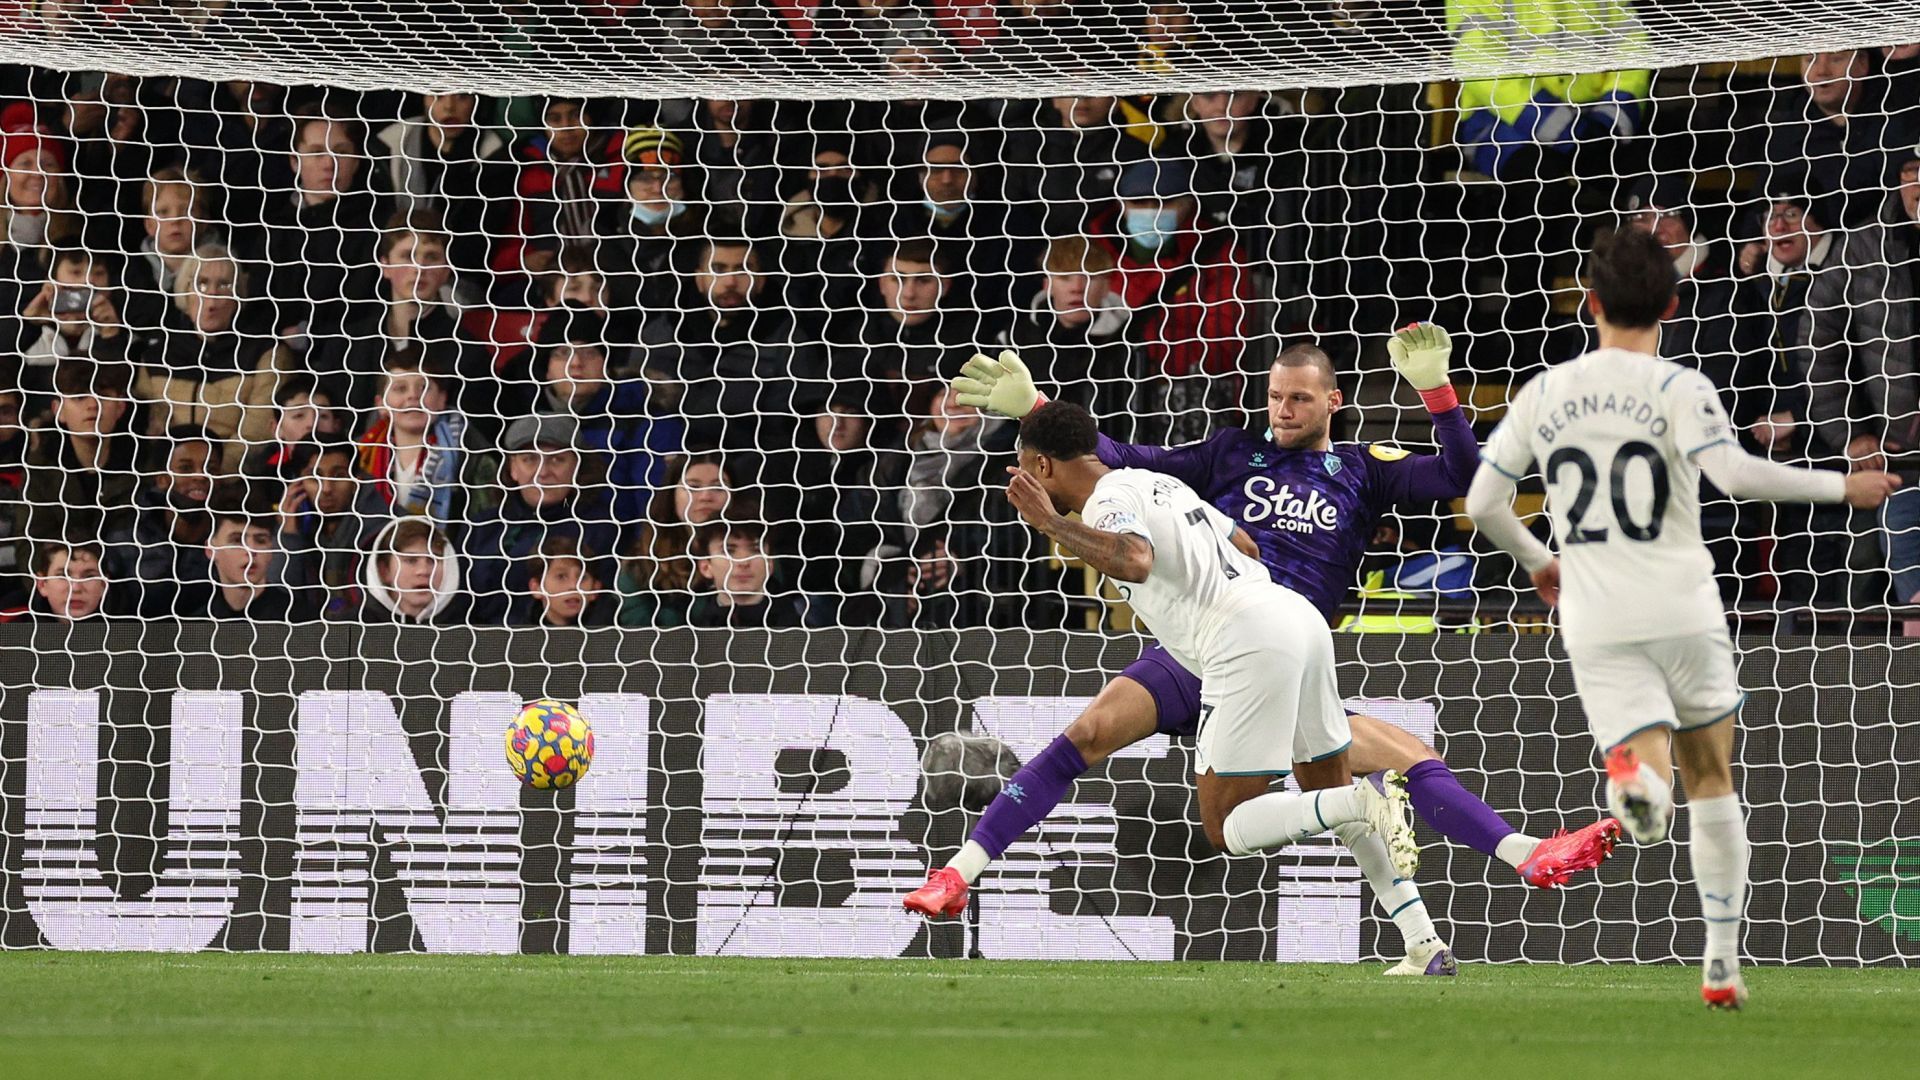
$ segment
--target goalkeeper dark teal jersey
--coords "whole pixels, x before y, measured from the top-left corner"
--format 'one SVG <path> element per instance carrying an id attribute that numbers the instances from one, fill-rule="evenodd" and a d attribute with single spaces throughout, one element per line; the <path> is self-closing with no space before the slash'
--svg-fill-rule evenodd
<path id="1" fill-rule="evenodd" d="M 1264 435 L 1242 429 L 1225 430 L 1199 442 L 1168 448 L 1117 443 L 1102 435 L 1097 455 L 1106 466 L 1151 469 L 1182 479 L 1211 504 L 1248 529 L 1274 581 L 1303 595 L 1330 620 L 1356 581 L 1357 571 L 1379 516 L 1396 503 L 1435 503 L 1464 496 L 1478 465 L 1479 446 L 1461 409 L 1456 407 L 1433 416 L 1434 430 L 1441 449 L 1439 455 L 1413 454 L 1389 444 L 1337 443 L 1325 450 L 1290 450 L 1275 445 Z"/>

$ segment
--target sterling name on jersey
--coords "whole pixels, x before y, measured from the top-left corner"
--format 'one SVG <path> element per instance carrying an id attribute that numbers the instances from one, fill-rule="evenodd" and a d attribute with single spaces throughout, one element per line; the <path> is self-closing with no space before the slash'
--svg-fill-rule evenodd
<path id="1" fill-rule="evenodd" d="M 1479 462 L 1479 446 L 1462 411 L 1456 407 L 1434 417 L 1433 430 L 1442 450 L 1440 455 L 1415 454 L 1384 444 L 1338 443 L 1326 449 L 1286 449 L 1251 431 L 1229 428 L 1199 442 L 1170 448 L 1118 443 L 1101 436 L 1098 453 L 1102 462 L 1112 467 L 1146 469 L 1180 478 L 1206 500 L 1245 527 L 1257 545 L 1273 581 L 1303 595 L 1330 621 L 1349 593 L 1379 517 L 1396 502 L 1429 503 L 1463 497 Z"/>
<path id="2" fill-rule="evenodd" d="M 1725 627 L 1725 616 L 1700 528 L 1700 472 L 1691 457 L 1700 450 L 1733 439 L 1716 387 L 1700 372 L 1652 356 L 1605 348 L 1544 371 L 1520 390 L 1483 453 L 1487 463 L 1516 481 L 1540 467 L 1548 488 L 1550 513 L 1560 552 L 1562 628 L 1570 647 L 1688 636 Z"/>
<path id="3" fill-rule="evenodd" d="M 1116 469 L 1102 476 L 1081 512 L 1083 521 L 1094 529 L 1143 537 L 1154 549 L 1152 569 L 1143 583 L 1114 582 L 1116 588 L 1178 662 L 1192 671 L 1201 672 L 1202 660 L 1226 644 L 1217 640 L 1234 616 L 1250 605 L 1271 602 L 1276 590 L 1264 565 L 1236 549 L 1231 540 L 1236 525 L 1180 480 L 1164 474 L 1137 469 Z"/>

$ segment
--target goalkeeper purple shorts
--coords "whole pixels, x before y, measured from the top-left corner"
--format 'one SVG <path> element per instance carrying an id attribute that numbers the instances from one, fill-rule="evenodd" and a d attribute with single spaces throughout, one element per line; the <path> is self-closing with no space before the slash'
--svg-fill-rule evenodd
<path id="1" fill-rule="evenodd" d="M 1153 642 L 1144 648 L 1137 659 L 1122 671 L 1122 675 L 1140 684 L 1150 693 L 1156 704 L 1156 729 L 1159 733 L 1178 736 L 1196 735 L 1200 710 L 1201 679 L 1185 669 L 1159 642 Z"/>

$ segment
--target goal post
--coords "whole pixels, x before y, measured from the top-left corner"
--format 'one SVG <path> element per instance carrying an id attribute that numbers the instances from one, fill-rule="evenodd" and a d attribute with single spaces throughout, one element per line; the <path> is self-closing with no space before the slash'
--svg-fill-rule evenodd
<path id="1" fill-rule="evenodd" d="M 1533 373 L 1590 348 L 1582 254 L 1601 229 L 1647 228 L 1674 253 L 1681 301 L 1661 352 L 1714 380 L 1749 452 L 1826 470 L 1884 465 L 1920 483 L 1920 20 L 1907 4 L 1472 0 L 1425 4 L 733 2 L 579 5 L 343 1 L 305 4 L 43 4 L 9 15 L 0 62 L 0 947 L 911 956 L 1341 961 L 1397 956 L 1397 934 L 1330 843 L 1237 861 L 1208 851 L 1192 796 L 1191 738 L 1158 734 L 1101 764 L 981 882 L 972 924 L 921 925 L 898 900 L 959 847 L 980 809 L 1145 643 L 1121 595 L 1023 525 L 1001 493 L 1018 425 L 960 404 L 945 384 L 975 352 L 1019 351 L 1047 395 L 1087 404 L 1112 438 L 1168 445 L 1267 424 L 1267 375 L 1283 349 L 1318 345 L 1338 373 L 1332 439 L 1373 444 L 1372 461 L 1440 449 L 1426 401 L 1388 365 L 1386 338 L 1412 319 L 1450 329 L 1452 385 L 1481 441 Z M 1703 520 L 1751 694 L 1738 753 L 1754 846 L 1747 956 L 1782 963 L 1907 964 L 1920 948 L 1920 491 L 1877 512 L 1739 505 L 1707 489 Z M 1591 744 L 1549 612 L 1452 499 L 1400 504 L 1364 523 L 1341 522 L 1318 497 L 1253 476 L 1239 494 L 1249 528 L 1351 534 L 1352 586 L 1334 607 L 1343 697 L 1438 749 L 1468 788 L 1530 836 L 1584 825 L 1604 810 Z M 1421 828 L 1427 905 L 1465 961 L 1675 961 L 1698 953 L 1691 873 L 1672 844 L 1629 851 L 1555 895 L 1530 891 L 1504 863 Z M 520 701 L 575 701 L 598 738 L 590 773 L 567 793 L 522 789 L 498 747 Z M 1543 483 L 1529 477 L 1518 505 L 1545 536 Z"/>

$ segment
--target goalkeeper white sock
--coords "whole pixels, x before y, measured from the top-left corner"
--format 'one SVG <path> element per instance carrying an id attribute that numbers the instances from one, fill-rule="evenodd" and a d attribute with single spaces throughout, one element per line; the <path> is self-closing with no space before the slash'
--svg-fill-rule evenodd
<path id="1" fill-rule="evenodd" d="M 1538 838 L 1521 833 L 1513 833 L 1503 838 L 1497 843 L 1495 854 L 1500 860 L 1517 869 L 1533 852 L 1540 842 Z"/>
<path id="2" fill-rule="evenodd" d="M 1302 794 L 1282 791 L 1270 792 L 1240 804 L 1231 811 L 1222 826 L 1229 854 L 1243 855 L 1272 850 L 1350 822 L 1363 821 L 1364 813 L 1357 793 L 1351 786 Z"/>
<path id="3" fill-rule="evenodd" d="M 992 856 L 978 843 L 970 839 L 947 865 L 950 868 L 956 870 L 969 885 L 973 884 L 992 861 Z"/>
<path id="4" fill-rule="evenodd" d="M 1439 942 L 1439 936 L 1415 884 L 1397 876 L 1385 842 L 1364 822 L 1349 822 L 1334 828 L 1334 834 L 1354 856 L 1382 908 L 1400 930 L 1406 950 L 1410 952 L 1419 946 Z"/>
<path id="5" fill-rule="evenodd" d="M 1710 968 L 1715 960 L 1725 961 L 1729 970 L 1737 969 L 1741 921 L 1748 870 L 1749 850 L 1743 811 L 1737 795 L 1731 794 L 1712 798 L 1690 800 L 1690 856 L 1706 924 L 1705 964 Z"/>

